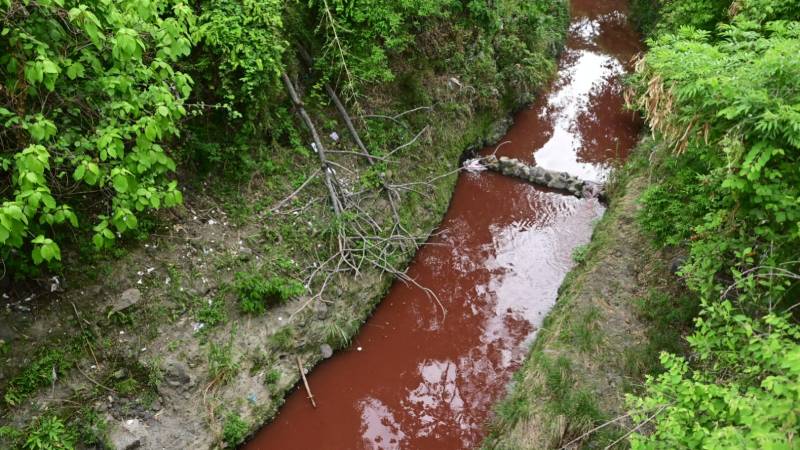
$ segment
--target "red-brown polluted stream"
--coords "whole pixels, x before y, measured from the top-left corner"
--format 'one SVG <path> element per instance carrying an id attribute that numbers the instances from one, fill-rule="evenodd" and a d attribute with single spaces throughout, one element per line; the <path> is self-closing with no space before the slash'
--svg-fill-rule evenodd
<path id="1" fill-rule="evenodd" d="M 578 199 L 489 172 L 461 174 L 448 211 L 436 235 L 417 254 L 407 273 L 420 284 L 434 291 L 447 311 L 445 320 L 440 307 L 420 289 L 397 281 L 350 346 L 316 368 L 307 377 L 319 408 L 313 410 L 301 385 L 291 394 L 273 422 L 265 426 L 244 448 L 249 450 L 466 449 L 480 446 L 493 405 L 503 396 L 513 371 L 518 369 L 537 330 L 556 300 L 557 290 L 573 264 L 571 256 L 575 248 L 589 241 L 593 224 L 605 211 L 599 201 Z M 639 123 L 633 114 L 623 111 L 622 76 L 628 71 L 630 58 L 639 50 L 639 38 L 627 22 L 627 2 L 618 0 L 572 0 L 572 20 L 566 49 L 561 57 L 557 77 L 540 100 L 518 114 L 498 153 L 591 180 L 602 181 L 615 163 L 625 158 L 638 139 Z"/>

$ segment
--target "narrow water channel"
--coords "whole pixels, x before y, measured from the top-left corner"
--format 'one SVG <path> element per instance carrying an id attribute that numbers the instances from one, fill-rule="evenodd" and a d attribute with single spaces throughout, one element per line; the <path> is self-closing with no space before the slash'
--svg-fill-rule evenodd
<path id="1" fill-rule="evenodd" d="M 461 174 L 450 207 L 436 235 L 418 253 L 407 273 L 421 284 L 433 290 L 448 311 L 445 321 L 438 306 L 419 289 L 397 282 L 349 347 L 314 369 L 308 379 L 319 407 L 313 410 L 301 388 L 292 393 L 274 422 L 264 427 L 245 448 L 249 450 L 464 449 L 480 446 L 493 404 L 502 397 L 513 371 L 519 368 L 531 340 L 556 299 L 558 287 L 572 266 L 572 250 L 589 241 L 593 223 L 605 210 L 596 200 L 580 200 L 493 173 Z M 572 0 L 572 21 L 566 50 L 560 59 L 558 76 L 540 100 L 518 114 L 498 153 L 592 180 L 603 180 L 615 162 L 625 158 L 637 140 L 640 123 L 623 108 L 621 77 L 629 70 L 629 60 L 639 49 L 639 38 L 628 23 L 626 0 Z"/>

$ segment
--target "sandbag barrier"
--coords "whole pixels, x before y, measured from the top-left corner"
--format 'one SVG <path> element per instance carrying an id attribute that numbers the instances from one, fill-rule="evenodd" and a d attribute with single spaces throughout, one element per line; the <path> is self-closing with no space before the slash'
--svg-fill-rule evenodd
<path id="1" fill-rule="evenodd" d="M 599 183 L 582 180 L 565 172 L 555 172 L 536 166 L 530 166 L 517 159 L 504 156 L 498 157 L 491 155 L 480 159 L 481 164 L 488 169 L 502 174 L 556 190 L 568 192 L 578 198 L 598 198 L 602 200 L 605 198 L 604 186 Z"/>

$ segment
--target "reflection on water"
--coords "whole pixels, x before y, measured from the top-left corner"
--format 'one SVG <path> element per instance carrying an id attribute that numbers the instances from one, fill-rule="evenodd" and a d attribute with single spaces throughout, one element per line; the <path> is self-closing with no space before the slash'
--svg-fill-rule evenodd
<path id="1" fill-rule="evenodd" d="M 553 171 L 565 171 L 582 179 L 601 182 L 610 170 L 610 164 L 614 161 L 606 161 L 604 157 L 587 160 L 586 156 L 591 157 L 593 148 L 585 145 L 585 123 L 580 123 L 578 118 L 587 113 L 594 114 L 588 107 L 592 105 L 591 98 L 618 79 L 624 70 L 622 64 L 613 57 L 584 50 L 570 51 L 566 57 L 568 70 L 561 72 L 563 87 L 547 97 L 547 105 L 539 117 L 553 121 L 554 130 L 550 139 L 539 149 L 535 152 L 535 160 L 538 165 Z M 590 139 L 596 136 L 589 134 Z"/>
<path id="2" fill-rule="evenodd" d="M 263 429 L 247 449 L 466 449 L 480 444 L 492 405 L 502 396 L 511 374 L 521 364 L 528 344 L 556 299 L 558 288 L 572 265 L 572 250 L 589 240 L 593 223 L 605 210 L 596 200 L 578 200 L 491 173 L 462 174 L 439 233 L 417 255 L 407 274 L 434 291 L 448 312 L 445 320 L 435 302 L 417 288 L 397 283 L 349 348 L 314 370 L 308 379 L 320 408 L 312 409 L 301 389 L 292 394 L 274 422 Z M 567 47 L 551 90 L 518 116 L 499 154 L 533 161 L 549 169 L 563 171 L 591 180 L 602 180 L 616 160 L 624 157 L 637 140 L 639 123 L 622 108 L 621 79 L 638 44 L 618 0 L 572 0 L 574 18 Z"/>

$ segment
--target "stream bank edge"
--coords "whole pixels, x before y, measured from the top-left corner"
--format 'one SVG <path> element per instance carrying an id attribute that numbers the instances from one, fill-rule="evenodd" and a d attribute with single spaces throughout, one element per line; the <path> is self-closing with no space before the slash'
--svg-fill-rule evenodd
<path id="1" fill-rule="evenodd" d="M 696 307 L 686 298 L 684 287 L 671 268 L 681 255 L 670 249 L 658 250 L 637 223 L 638 199 L 648 186 L 647 157 L 654 144 L 650 139 L 644 139 L 625 166 L 616 170 L 609 185 L 609 209 L 594 230 L 591 242 L 574 253 L 575 266 L 563 281 L 555 306 L 538 332 L 523 366 L 515 373 L 506 397 L 496 405 L 488 436 L 482 450 L 522 450 L 533 449 L 626 447 L 627 442 L 621 439 L 633 425 L 626 415 L 625 396 L 642 388 L 646 376 L 659 370 L 658 356 L 662 349 L 680 353 L 683 349 L 682 336 L 688 333 Z"/>

